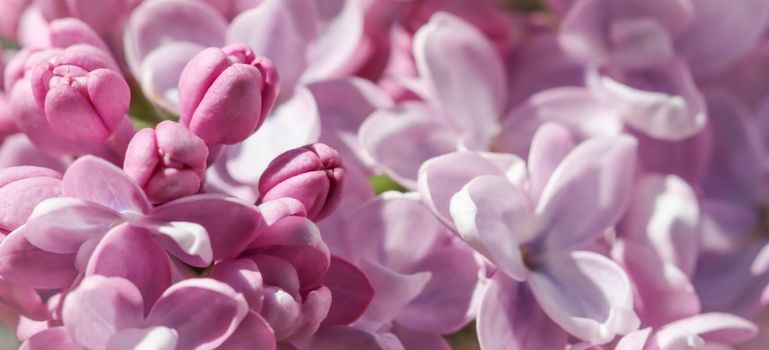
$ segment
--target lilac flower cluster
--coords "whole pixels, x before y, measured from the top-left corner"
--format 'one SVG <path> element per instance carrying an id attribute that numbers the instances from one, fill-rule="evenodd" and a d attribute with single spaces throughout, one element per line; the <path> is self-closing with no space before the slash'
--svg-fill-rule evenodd
<path id="1" fill-rule="evenodd" d="M 0 323 L 21 349 L 143 349 L 448 350 L 446 336 L 471 327 L 484 350 L 757 350 L 769 348 L 769 133 L 769 1 L 763 0 L 77 0 L 0 0 Z"/>

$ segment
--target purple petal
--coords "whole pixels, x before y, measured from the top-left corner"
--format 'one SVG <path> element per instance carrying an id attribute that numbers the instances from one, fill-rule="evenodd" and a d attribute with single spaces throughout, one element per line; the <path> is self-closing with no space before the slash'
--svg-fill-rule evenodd
<path id="1" fill-rule="evenodd" d="M 534 198 L 538 198 L 541 194 L 545 186 L 558 165 L 575 146 L 575 142 L 569 130 L 559 124 L 553 123 L 549 123 L 541 126 L 537 131 L 532 141 L 528 161 L 528 165 L 530 182 L 530 192 Z"/>
<path id="2" fill-rule="evenodd" d="M 451 214 L 458 231 L 465 241 L 494 263 L 497 267 L 517 280 L 526 280 L 529 275 L 529 268 L 525 265 L 521 251 L 521 245 L 533 240 L 535 234 L 531 201 L 523 190 L 511 184 L 504 178 L 496 176 L 484 175 L 476 178 L 471 181 L 452 197 L 451 204 Z"/>
<path id="3" fill-rule="evenodd" d="M 420 294 L 431 278 L 430 272 L 421 272 L 413 274 L 401 274 L 373 262 L 364 261 L 359 264 L 362 271 L 365 273 L 374 289 L 374 298 L 361 319 L 376 322 L 388 322 L 394 320 L 398 315 L 403 307 L 413 300 Z"/>
<path id="4" fill-rule="evenodd" d="M 636 160 L 636 140 L 626 136 L 590 139 L 577 146 L 556 168 L 545 187 L 537 205 L 536 211 L 541 217 L 540 227 L 546 228 L 543 239 L 546 247 L 562 249 L 585 243 L 600 235 L 619 220 L 629 199 Z"/>
<path id="5" fill-rule="evenodd" d="M 693 190 L 686 182 L 675 176 L 649 175 L 639 180 L 635 187 L 633 197 L 630 202 L 622 222 L 617 228 L 619 234 L 624 238 L 644 244 L 654 249 L 662 260 L 672 263 L 687 275 L 691 275 L 694 270 L 698 253 L 700 229 L 700 210 L 697 198 Z"/>
<path id="6" fill-rule="evenodd" d="M 447 225 L 453 226 L 450 210 L 450 201 L 452 196 L 471 180 L 482 175 L 491 175 L 504 176 L 508 173 L 525 172 L 525 162 L 519 158 L 510 161 L 510 168 L 504 168 L 489 158 L 482 154 L 471 152 L 455 152 L 433 158 L 425 162 L 419 170 L 418 186 L 420 194 L 427 206 Z"/>
<path id="7" fill-rule="evenodd" d="M 419 168 L 424 162 L 433 157 L 455 151 L 460 141 L 460 136 L 449 124 L 442 120 L 438 112 L 424 103 L 412 102 L 390 109 L 378 110 L 367 119 L 361 126 L 359 133 L 360 141 L 366 150 L 386 172 L 390 176 L 399 183 L 409 188 L 415 188 Z"/>
<path id="8" fill-rule="evenodd" d="M 431 18 L 429 22 L 416 33 L 414 39 L 414 56 L 420 76 L 428 82 L 433 98 L 450 119 L 452 124 L 468 136 L 468 143 L 485 145 L 496 132 L 497 119 L 501 116 L 505 104 L 506 84 L 504 67 L 500 58 L 491 43 L 474 27 L 454 16 L 446 13 L 438 13 Z"/>
<path id="9" fill-rule="evenodd" d="M 239 259 L 235 260 L 222 262 L 215 265 L 208 276 L 216 280 L 226 283 L 238 292 L 243 294 L 247 301 L 251 310 L 261 311 L 264 295 L 264 290 L 263 279 L 261 274 L 259 268 L 253 260 L 247 259 Z"/>
<path id="10" fill-rule="evenodd" d="M 528 286 L 513 280 L 504 274 L 497 273 L 491 280 L 483 297 L 477 319 L 477 328 L 480 345 L 485 349 L 503 349 L 516 350 L 539 349 L 561 349 L 565 347 L 567 342 L 567 334 L 542 311 Z"/>
<path id="11" fill-rule="evenodd" d="M 694 288 L 686 275 L 674 265 L 664 261 L 649 247 L 637 244 L 631 241 L 618 241 L 613 248 L 612 255 L 626 270 L 635 287 L 636 295 L 634 306 L 636 311 L 645 324 L 656 328 L 675 320 L 700 313 L 700 302 Z"/>
<path id="12" fill-rule="evenodd" d="M 615 263 L 607 258 L 595 253 L 583 251 L 576 251 L 571 253 L 549 256 L 531 276 L 529 280 L 529 285 L 542 310 L 556 323 L 569 333 L 582 340 L 596 344 L 604 344 L 614 339 L 616 335 L 622 335 L 637 329 L 640 322 L 633 309 L 633 301 L 632 286 L 625 272 Z"/>
<path id="13" fill-rule="evenodd" d="M 349 66 L 364 39 L 364 6 L 357 1 L 343 0 L 325 0 L 317 3 L 320 29 L 317 37 L 309 51 L 309 64 L 301 79 L 305 81 L 323 80 L 342 73 L 350 74 L 351 70 Z"/>
<path id="14" fill-rule="evenodd" d="M 413 271 L 426 271 L 431 273 L 431 278 L 417 297 L 405 306 L 396 320 L 398 324 L 412 329 L 429 333 L 444 334 L 456 332 L 468 323 L 474 316 L 473 303 L 476 290 L 479 286 L 479 275 L 480 265 L 471 250 L 464 246 L 435 249 L 431 255 L 413 267 Z"/>
<path id="15" fill-rule="evenodd" d="M 677 38 L 676 44 L 678 52 L 685 58 L 694 71 L 698 74 L 712 73 L 738 57 L 757 43 L 763 36 L 769 22 L 769 4 L 763 1 L 749 0 L 744 0 L 734 6 L 730 6 L 720 1 L 715 0 L 691 1 L 695 15 L 693 23 L 689 25 L 685 33 Z"/>

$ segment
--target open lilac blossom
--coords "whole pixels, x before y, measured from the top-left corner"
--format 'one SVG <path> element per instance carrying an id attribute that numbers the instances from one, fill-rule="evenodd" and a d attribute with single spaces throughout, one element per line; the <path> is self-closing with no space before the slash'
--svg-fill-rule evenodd
<path id="1" fill-rule="evenodd" d="M 129 349 L 400 350 L 765 350 L 769 338 L 769 1 L 757 0 L 0 0 L 0 348 L 107 350 Z"/>

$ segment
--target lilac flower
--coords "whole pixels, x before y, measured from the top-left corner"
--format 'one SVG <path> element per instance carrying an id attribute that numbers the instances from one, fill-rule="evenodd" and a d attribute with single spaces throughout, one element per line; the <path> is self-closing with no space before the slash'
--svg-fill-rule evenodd
<path id="1" fill-rule="evenodd" d="M 77 289 L 68 294 L 64 302 L 62 314 L 63 326 L 50 328 L 32 336 L 22 345 L 22 349 L 46 349 L 52 346 L 63 349 L 132 349 L 150 346 L 160 349 L 215 349 L 225 341 L 247 314 L 247 306 L 243 296 L 225 284 L 208 279 L 193 279 L 180 282 L 170 287 L 154 302 L 147 300 L 140 290 L 128 280 L 117 277 L 92 276 L 83 280 Z M 104 301 L 99 303 L 92 303 L 96 300 Z"/>
<path id="2" fill-rule="evenodd" d="M 571 150 L 572 141 L 564 128 L 549 124 L 541 128 L 535 137 L 528 165 L 528 181 L 517 184 L 500 175 L 483 175 L 475 177 L 451 197 L 449 210 L 457 230 L 467 242 L 491 261 L 505 274 L 518 281 L 524 281 L 546 315 L 569 333 L 592 343 L 606 343 L 618 335 L 637 329 L 639 321 L 633 309 L 631 284 L 625 272 L 607 257 L 582 249 L 618 221 L 627 202 L 635 163 L 635 140 L 625 136 L 589 139 Z M 433 193 L 430 198 L 445 198 L 445 194 Z M 451 191 L 451 186 L 445 186 L 435 191 Z M 432 165 L 430 172 L 445 170 Z M 485 171 L 477 168 L 469 171 Z"/>
<path id="3" fill-rule="evenodd" d="M 182 261 L 194 266 L 205 267 L 215 260 L 237 255 L 256 235 L 262 218 L 256 208 L 229 198 L 210 195 L 190 196 L 153 209 L 141 189 L 119 169 L 97 158 L 83 157 L 70 166 L 61 181 L 61 197 L 46 200 L 38 204 L 27 222 L 10 234 L 0 245 L 0 269 L 7 278 L 39 288 L 55 288 L 66 287 L 80 274 L 91 275 L 96 274 L 122 276 L 134 281 L 150 302 L 162 292 L 164 282 L 170 283 L 172 270 L 166 251 Z M 205 217 L 202 212 L 219 214 Z M 148 281 L 143 279 L 149 275 L 153 277 Z M 125 261 L 134 262 L 126 266 Z"/>

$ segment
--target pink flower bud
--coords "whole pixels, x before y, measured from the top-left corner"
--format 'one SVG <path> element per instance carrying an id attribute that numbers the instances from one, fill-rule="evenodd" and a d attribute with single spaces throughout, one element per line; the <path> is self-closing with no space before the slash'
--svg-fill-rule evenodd
<path id="1" fill-rule="evenodd" d="M 204 50 L 191 59 L 182 72 L 179 82 L 180 114 L 181 122 L 209 145 L 226 144 L 234 144 L 242 141 L 255 132 L 272 108 L 278 94 L 278 75 L 271 61 L 262 57 L 255 57 L 251 50 L 242 45 L 232 45 L 222 49 L 210 48 Z"/>
<path id="2" fill-rule="evenodd" d="M 46 168 L 30 166 L 19 166 L 0 170 L 0 232 L 10 232 L 26 222 L 36 205 L 43 200 L 61 195 L 61 176 L 58 172 Z"/>
<path id="3" fill-rule="evenodd" d="M 308 218 L 314 221 L 319 221 L 333 212 L 339 204 L 345 183 L 345 173 L 340 156 L 337 151 L 322 143 L 317 143 L 285 152 L 272 161 L 260 179 L 258 188 L 263 202 L 286 197 L 294 198 L 305 206 Z"/>
<path id="4" fill-rule="evenodd" d="M 111 136 L 125 117 L 130 101 L 130 91 L 128 85 L 121 75 L 112 69 L 112 63 L 106 53 L 94 47 L 80 45 L 64 50 L 51 61 L 40 64 L 32 70 L 31 77 L 33 92 L 38 104 L 44 112 L 52 130 L 71 140 L 104 140 Z"/>
<path id="5" fill-rule="evenodd" d="M 163 121 L 157 125 L 155 129 L 141 129 L 129 143 L 124 163 L 124 169 L 126 173 L 137 181 L 152 202 L 160 203 L 197 193 L 202 185 L 206 168 L 206 161 L 208 154 L 208 149 L 203 141 L 178 123 L 170 121 Z"/>

